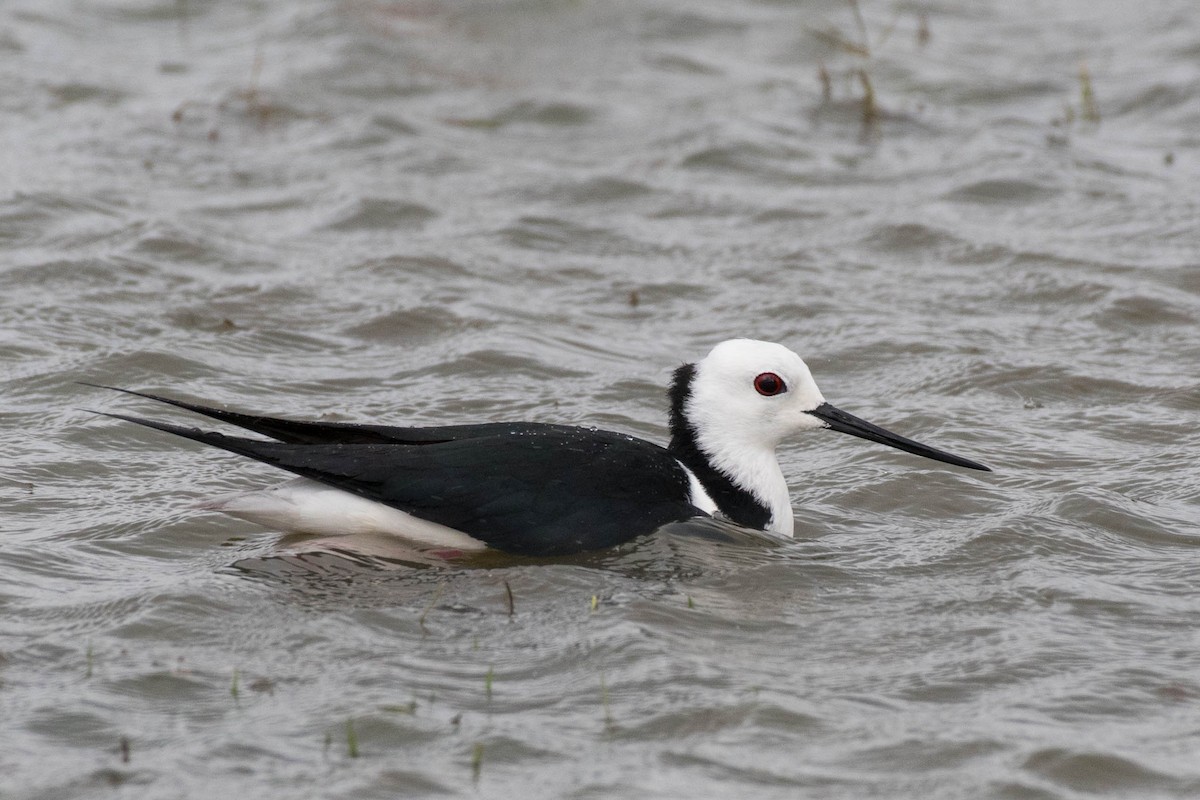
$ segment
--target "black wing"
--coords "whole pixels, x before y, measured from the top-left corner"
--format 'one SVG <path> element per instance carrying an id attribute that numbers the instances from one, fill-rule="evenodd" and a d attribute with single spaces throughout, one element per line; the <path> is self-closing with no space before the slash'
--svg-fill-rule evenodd
<path id="1" fill-rule="evenodd" d="M 473 436 L 466 439 L 421 444 L 367 443 L 310 444 L 253 440 L 117 414 L 109 415 L 237 453 L 463 532 L 499 550 L 526 555 L 557 555 L 613 546 L 671 522 L 704 515 L 689 502 L 689 476 L 664 447 L 617 433 L 562 426 L 540 426 L 523 432 Z"/>
<path id="2" fill-rule="evenodd" d="M 524 422 L 504 422 L 449 426 L 413 427 L 352 423 L 301 421 L 235 412 L 149 393 L 81 381 L 83 385 L 112 390 L 152 400 L 197 413 L 284 442 L 300 444 L 337 444 L 402 443 L 416 445 L 443 443 L 460 439 L 501 434 L 521 434 L 529 432 L 548 431 L 568 432 L 574 429 L 569 426 Z"/>

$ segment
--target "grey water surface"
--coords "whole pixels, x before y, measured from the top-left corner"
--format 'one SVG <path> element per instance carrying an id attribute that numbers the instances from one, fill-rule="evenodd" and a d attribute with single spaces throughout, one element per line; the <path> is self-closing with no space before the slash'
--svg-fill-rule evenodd
<path id="1" fill-rule="evenodd" d="M 0 14 L 0 798 L 744 798 L 1198 798 L 1200 788 L 1200 13 L 1190 0 L 874 2 L 787 2 L 783 0 L 309 0 L 287 3 L 181 0 L 13 0 Z M 186 414 L 78 383 L 95 381 L 289 417 L 418 424 L 526 419 L 600 426 L 665 441 L 665 384 L 673 368 L 732 335 L 780 340 L 806 357 L 828 401 L 885 427 L 995 467 L 991 475 L 949 467 L 827 431 L 780 448 L 798 519 L 796 539 L 784 542 L 685 525 L 607 552 L 541 562 L 499 556 L 445 564 L 404 557 L 389 540 L 334 542 L 287 537 L 196 508 L 207 496 L 281 481 L 272 469 L 89 413 L 88 408 L 192 422 Z"/>

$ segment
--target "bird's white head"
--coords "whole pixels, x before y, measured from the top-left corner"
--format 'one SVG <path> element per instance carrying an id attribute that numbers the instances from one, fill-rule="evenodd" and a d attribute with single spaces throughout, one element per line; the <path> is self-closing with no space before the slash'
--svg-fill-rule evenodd
<path id="1" fill-rule="evenodd" d="M 718 343 L 704 359 L 697 363 L 685 415 L 703 439 L 725 440 L 727 446 L 713 449 L 765 448 L 771 450 L 783 439 L 797 432 L 822 428 L 825 423 L 808 413 L 826 402 L 805 362 L 791 350 L 779 344 L 747 339 L 734 339 Z"/>

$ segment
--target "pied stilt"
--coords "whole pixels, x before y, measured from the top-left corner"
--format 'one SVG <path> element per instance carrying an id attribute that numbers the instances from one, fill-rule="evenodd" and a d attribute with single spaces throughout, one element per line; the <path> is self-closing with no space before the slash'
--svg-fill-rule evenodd
<path id="1" fill-rule="evenodd" d="M 788 488 L 774 452 L 781 439 L 802 431 L 829 428 L 957 466 L 988 471 L 988 467 L 889 432 L 827 404 L 801 357 L 779 344 L 743 339 L 720 342 L 702 361 L 677 368 L 669 391 L 671 440 L 667 448 L 626 434 L 582 427 L 530 422 L 500 422 L 415 428 L 367 424 L 306 422 L 233 412 L 132 390 L 117 390 L 162 402 L 270 437 L 273 441 L 232 436 L 120 414 L 105 414 L 246 456 L 302 477 L 277 488 L 223 497 L 205 506 L 277 529 L 317 533 L 387 532 L 423 548 L 460 550 L 491 548 L 525 555 L 558 555 L 613 546 L 673 522 L 704 515 L 719 516 L 748 527 L 791 537 L 794 523 Z"/>

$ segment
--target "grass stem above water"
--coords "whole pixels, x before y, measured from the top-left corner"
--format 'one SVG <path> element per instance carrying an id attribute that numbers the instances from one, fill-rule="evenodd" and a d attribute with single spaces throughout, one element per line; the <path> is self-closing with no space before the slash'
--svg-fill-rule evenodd
<path id="1" fill-rule="evenodd" d="M 600 679 L 601 699 L 605 725 L 606 729 L 612 729 L 613 721 L 611 711 L 609 690 L 606 681 L 605 672 L 600 672 Z"/>
<path id="2" fill-rule="evenodd" d="M 1101 116 L 1096 101 L 1089 70 L 1085 62 L 1081 62 L 1079 66 L 1080 100 L 1080 112 L 1083 119 L 1088 123 L 1097 124 L 1101 121 Z"/>
<path id="3" fill-rule="evenodd" d="M 472 779 L 474 783 L 478 783 L 480 779 L 481 775 L 484 747 L 482 743 L 477 742 L 473 745 L 471 765 L 472 769 Z"/>

